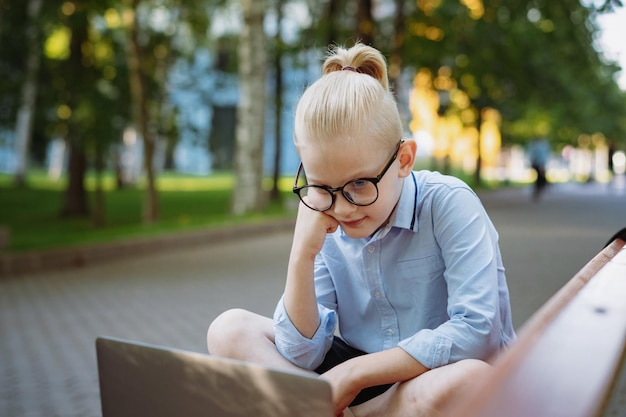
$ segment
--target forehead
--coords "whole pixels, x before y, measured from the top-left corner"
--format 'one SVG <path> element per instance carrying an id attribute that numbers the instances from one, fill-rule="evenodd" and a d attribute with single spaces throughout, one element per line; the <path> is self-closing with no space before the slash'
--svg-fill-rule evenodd
<path id="1" fill-rule="evenodd" d="M 378 147 L 371 144 L 359 146 L 343 142 L 345 143 L 338 143 L 334 146 L 318 146 L 302 145 L 297 148 L 309 183 L 333 186 L 339 186 L 352 179 L 360 177 L 371 177 L 377 175 L 388 155 Z"/>

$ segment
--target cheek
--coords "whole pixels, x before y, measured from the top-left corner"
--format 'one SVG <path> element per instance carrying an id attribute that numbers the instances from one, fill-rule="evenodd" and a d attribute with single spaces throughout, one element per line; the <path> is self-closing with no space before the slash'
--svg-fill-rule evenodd
<path id="1" fill-rule="evenodd" d="M 328 207 L 332 198 L 329 194 L 322 191 L 319 191 L 315 189 L 309 189 L 306 198 L 308 203 L 316 207 Z"/>
<path id="2" fill-rule="evenodd" d="M 402 179 L 396 177 L 394 180 L 390 180 L 383 182 L 379 185 L 379 199 L 383 200 L 388 203 L 394 204 L 399 198 L 401 193 L 402 187 Z"/>
<path id="3" fill-rule="evenodd" d="M 385 217 L 390 215 L 392 211 L 395 207 L 399 199 L 401 188 L 397 188 L 397 185 L 391 182 L 387 184 L 385 188 L 379 188 L 379 195 L 377 200 L 375 204 L 371 206 L 372 210 L 376 212 L 375 216 L 381 216 Z M 371 213 L 374 215 L 374 212 Z"/>
<path id="4" fill-rule="evenodd" d="M 379 194 L 377 201 L 371 206 L 364 207 L 367 211 L 367 215 L 371 218 L 378 222 L 384 221 L 391 213 L 395 205 L 394 201 L 389 195 Z"/>

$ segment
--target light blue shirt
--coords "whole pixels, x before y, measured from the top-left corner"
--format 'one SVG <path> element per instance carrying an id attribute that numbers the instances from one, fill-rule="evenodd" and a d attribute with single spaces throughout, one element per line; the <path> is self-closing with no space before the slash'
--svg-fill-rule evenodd
<path id="1" fill-rule="evenodd" d="M 315 369 L 323 360 L 331 345 L 337 324 L 341 336 L 349 345 L 369 353 L 385 350 L 399 346 L 428 368 L 434 368 L 468 358 L 487 359 L 515 338 L 511 317 L 509 295 L 495 229 L 476 194 L 464 183 L 456 178 L 429 171 L 418 171 L 404 179 L 401 197 L 390 222 L 371 237 L 359 239 L 348 238 L 340 229 L 327 236 L 322 251 L 317 255 L 315 265 L 315 286 L 320 322 L 319 328 L 311 339 L 302 336 L 290 321 L 281 298 L 274 315 L 275 343 L 280 353 L 294 364 L 307 369 Z"/>

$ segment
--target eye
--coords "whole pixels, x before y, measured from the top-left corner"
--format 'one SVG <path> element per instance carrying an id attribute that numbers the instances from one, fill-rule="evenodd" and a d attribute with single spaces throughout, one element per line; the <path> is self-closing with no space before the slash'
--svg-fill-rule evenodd
<path id="1" fill-rule="evenodd" d="M 328 195 L 328 191 L 320 187 L 314 186 L 310 186 L 306 188 L 307 195 L 317 197 L 323 196 L 324 197 Z"/>
<path id="2" fill-rule="evenodd" d="M 371 184 L 370 181 L 364 180 L 355 180 L 350 183 L 351 187 L 355 190 L 359 190 L 369 186 Z"/>

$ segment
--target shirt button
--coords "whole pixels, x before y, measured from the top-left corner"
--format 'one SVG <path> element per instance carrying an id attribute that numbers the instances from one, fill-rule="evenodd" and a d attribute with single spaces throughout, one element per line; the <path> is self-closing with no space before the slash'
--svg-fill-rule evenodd
<path id="1" fill-rule="evenodd" d="M 394 334 L 394 330 L 392 329 L 387 329 L 386 334 L 390 336 Z"/>
<path id="2" fill-rule="evenodd" d="M 375 251 L 375 247 L 373 246 L 369 246 L 367 250 L 368 250 L 369 253 L 374 253 Z"/>
<path id="3" fill-rule="evenodd" d="M 375 291 L 374 295 L 375 295 L 376 298 L 380 298 L 381 296 L 381 292 L 379 291 Z"/>

